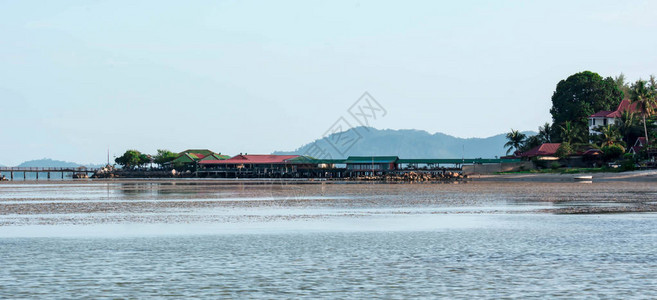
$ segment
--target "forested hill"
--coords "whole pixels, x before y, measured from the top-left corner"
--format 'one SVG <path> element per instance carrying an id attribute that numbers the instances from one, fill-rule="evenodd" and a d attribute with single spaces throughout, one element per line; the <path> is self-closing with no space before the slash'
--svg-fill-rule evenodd
<path id="1" fill-rule="evenodd" d="M 84 165 L 76 163 L 50 159 L 48 158 L 44 158 L 42 159 L 26 161 L 18 165 L 18 167 L 77 167 L 81 166 L 92 167 L 101 167 L 104 165 L 90 164 L 86 164 Z"/>
<path id="2" fill-rule="evenodd" d="M 397 156 L 404 158 L 491 158 L 505 156 L 505 150 L 503 146 L 506 142 L 505 133 L 485 138 L 460 138 L 441 133 L 431 134 L 422 130 L 382 130 L 366 127 L 356 127 L 342 133 L 333 134 L 323 139 L 319 139 L 304 145 L 293 151 L 278 151 L 273 154 L 289 154 L 310 155 L 316 157 L 344 158 L 348 156 L 384 155 Z M 529 135 L 535 132 L 524 132 Z"/>

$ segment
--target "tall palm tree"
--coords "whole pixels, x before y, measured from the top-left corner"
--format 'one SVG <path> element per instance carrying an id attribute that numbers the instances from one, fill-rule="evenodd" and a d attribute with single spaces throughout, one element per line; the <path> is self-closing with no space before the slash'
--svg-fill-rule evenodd
<path id="1" fill-rule="evenodd" d="M 538 137 L 541 141 L 543 143 L 551 143 L 552 141 L 552 137 L 554 129 L 553 128 L 548 121 L 544 125 L 539 127 Z"/>
<path id="2" fill-rule="evenodd" d="M 630 146 L 632 141 L 631 139 L 636 136 L 637 127 L 639 126 L 637 116 L 632 111 L 626 110 L 622 112 L 620 119 L 618 119 L 616 124 L 618 128 L 618 130 L 627 146 Z"/>
<path id="3" fill-rule="evenodd" d="M 652 116 L 654 114 L 656 105 L 655 92 L 656 87 L 652 84 L 649 86 L 646 81 L 640 79 L 632 85 L 631 94 L 631 101 L 636 104 L 636 108 L 642 117 L 643 121 L 644 131 L 646 142 L 648 144 L 648 135 L 646 123 L 646 117 Z"/>
<path id="4" fill-rule="evenodd" d="M 600 133 L 599 137 L 602 142 L 602 146 L 611 145 L 617 143 L 621 138 L 621 136 L 618 129 L 616 125 L 613 125 L 609 124 L 604 126 L 599 126 L 595 129 Z"/>
<path id="5" fill-rule="evenodd" d="M 566 142 L 570 144 L 574 142 L 581 141 L 581 138 L 577 129 L 572 123 L 571 121 L 567 121 L 563 123 L 565 124 L 561 126 L 560 127 L 561 131 L 561 135 L 562 141 Z"/>
<path id="6" fill-rule="evenodd" d="M 523 146 L 521 145 L 525 142 L 526 135 L 516 130 L 511 129 L 511 132 L 507 133 L 506 136 L 507 142 L 504 146 L 504 147 L 508 147 L 506 154 L 508 155 L 513 149 L 518 150 Z"/>

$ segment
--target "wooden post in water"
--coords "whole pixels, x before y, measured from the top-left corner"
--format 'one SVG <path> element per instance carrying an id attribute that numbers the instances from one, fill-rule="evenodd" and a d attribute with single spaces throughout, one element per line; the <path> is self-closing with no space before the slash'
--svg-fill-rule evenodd
<path id="1" fill-rule="evenodd" d="M 24 182 L 26 179 L 26 173 L 27 172 L 23 171 L 24 178 Z"/>
<path id="2" fill-rule="evenodd" d="M 14 180 L 14 174 L 12 170 L 10 173 L 11 182 L 12 181 Z"/>
<path id="3" fill-rule="evenodd" d="M 47 178 L 49 181 L 51 177 L 50 174 L 51 176 L 50 172 L 47 172 Z"/>
<path id="4" fill-rule="evenodd" d="M 37 170 L 36 175 L 36 179 L 38 182 L 39 177 L 39 173 Z"/>

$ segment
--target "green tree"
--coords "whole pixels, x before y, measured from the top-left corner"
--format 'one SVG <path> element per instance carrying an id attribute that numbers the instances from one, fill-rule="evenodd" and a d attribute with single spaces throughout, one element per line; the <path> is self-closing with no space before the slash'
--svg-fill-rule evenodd
<path id="1" fill-rule="evenodd" d="M 563 142 L 559 147 L 556 152 L 555 155 L 560 158 L 565 158 L 571 155 L 574 151 L 574 150 L 570 143 L 566 142 Z"/>
<path id="2" fill-rule="evenodd" d="M 612 160 L 620 158 L 625 152 L 625 148 L 621 145 L 617 144 L 612 144 L 614 145 L 607 145 L 602 147 L 601 150 L 603 151 L 605 159 L 610 160 Z"/>
<path id="3" fill-rule="evenodd" d="M 519 150 L 522 152 L 525 152 L 535 147 L 539 146 L 544 143 L 538 135 L 533 135 L 528 137 L 527 137 L 522 144 Z"/>
<path id="4" fill-rule="evenodd" d="M 544 125 L 539 127 L 538 135 L 538 139 L 543 143 L 552 143 L 553 138 L 554 134 L 554 128 L 549 124 L 551 123 L 547 122 Z"/>
<path id="5" fill-rule="evenodd" d="M 623 97 L 629 97 L 630 93 L 630 86 L 626 81 L 625 75 L 622 73 L 616 77 L 614 77 L 614 81 L 619 90 L 623 91 Z"/>
<path id="6" fill-rule="evenodd" d="M 632 85 L 631 90 L 631 101 L 636 104 L 636 108 L 643 120 L 644 134 L 645 134 L 646 142 L 649 142 L 648 136 L 648 132 L 646 122 L 646 118 L 652 116 L 654 113 L 656 104 L 655 95 L 655 89 L 656 87 L 652 84 L 649 85 L 646 81 L 640 79 Z M 651 79 L 654 81 L 654 78 Z"/>
<path id="7" fill-rule="evenodd" d="M 617 120 L 616 124 L 624 142 L 629 146 L 633 145 L 634 141 L 639 137 L 643 135 L 643 129 L 637 117 L 633 112 L 627 110 L 622 112 L 621 117 Z"/>
<path id="8" fill-rule="evenodd" d="M 582 142 L 583 140 L 580 133 L 581 130 L 573 125 L 573 122 L 569 121 L 565 121 L 563 126 L 559 126 L 559 127 L 561 131 L 560 136 L 562 141 L 571 144 L 577 142 Z"/>
<path id="9" fill-rule="evenodd" d="M 609 124 L 605 126 L 599 126 L 594 129 L 598 132 L 597 138 L 602 146 L 613 145 L 620 141 L 622 138 L 617 126 Z"/>
<path id="10" fill-rule="evenodd" d="M 623 98 L 623 93 L 618 87 L 614 79 L 610 77 L 604 78 L 596 73 L 588 71 L 584 71 L 570 76 L 566 79 L 559 82 L 552 97 L 552 108 L 549 110 L 552 115 L 554 124 L 563 124 L 567 121 L 573 122 L 571 124 L 579 134 L 582 140 L 587 131 L 588 125 L 588 116 L 598 111 L 615 109 Z"/>
<path id="11" fill-rule="evenodd" d="M 121 156 L 116 158 L 115 161 L 118 164 L 127 169 L 132 169 L 136 167 L 139 167 L 150 162 L 150 157 L 147 155 L 140 152 L 136 150 L 128 150 Z"/>
<path id="12" fill-rule="evenodd" d="M 168 150 L 161 149 L 157 149 L 157 153 L 153 158 L 153 162 L 160 165 L 173 161 L 179 155 L 176 153 L 174 153 Z"/>
<path id="13" fill-rule="evenodd" d="M 511 150 L 520 150 L 526 138 L 526 135 L 516 130 L 511 129 L 511 132 L 507 133 L 506 135 L 507 143 L 505 143 L 504 148 L 508 148 L 506 152 L 507 155 L 513 151 Z"/>

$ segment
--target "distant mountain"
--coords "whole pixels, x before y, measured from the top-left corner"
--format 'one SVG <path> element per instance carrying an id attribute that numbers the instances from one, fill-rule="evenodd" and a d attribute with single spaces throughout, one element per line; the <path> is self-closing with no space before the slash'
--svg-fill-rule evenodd
<path id="1" fill-rule="evenodd" d="M 101 167 L 104 165 L 94 164 L 86 164 L 84 165 L 72 162 L 60 161 L 47 158 L 42 159 L 26 161 L 18 165 L 18 167 L 77 167 L 81 166 L 92 167 Z"/>
<path id="2" fill-rule="evenodd" d="M 289 154 L 308 155 L 320 158 L 345 158 L 349 156 L 383 155 L 398 156 L 404 158 L 491 158 L 503 156 L 507 153 L 503 146 L 506 142 L 505 133 L 485 138 L 460 138 L 441 133 L 432 134 L 421 130 L 383 130 L 367 127 L 356 127 L 343 132 L 332 134 L 326 137 L 304 145 L 293 151 L 278 151 L 273 154 Z M 537 133 L 529 131 L 524 133 L 529 136 Z"/>

